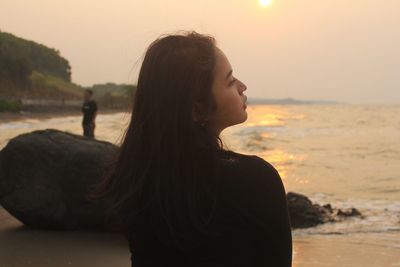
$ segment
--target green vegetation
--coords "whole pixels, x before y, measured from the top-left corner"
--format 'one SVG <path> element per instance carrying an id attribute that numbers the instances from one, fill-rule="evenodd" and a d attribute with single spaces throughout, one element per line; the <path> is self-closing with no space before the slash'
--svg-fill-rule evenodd
<path id="1" fill-rule="evenodd" d="M 22 105 L 19 101 L 11 100 L 4 100 L 0 99 L 0 112 L 8 111 L 11 112 L 17 112 L 21 110 L 22 110 Z"/>
<path id="2" fill-rule="evenodd" d="M 56 76 L 49 75 L 43 74 L 39 72 L 34 71 L 30 76 L 31 92 L 31 96 L 50 98 L 63 98 L 67 99 L 71 98 L 74 99 L 78 99 L 82 98 L 82 93 L 83 89 L 79 86 Z"/>
<path id="3" fill-rule="evenodd" d="M 60 55 L 59 51 L 34 42 L 17 37 L 11 34 L 0 31 L 0 97 L 4 99 L 27 97 L 25 98 L 59 98 L 74 99 L 81 96 L 82 89 L 81 87 L 71 83 L 71 68 L 68 61 Z"/>
<path id="4" fill-rule="evenodd" d="M 127 108 L 131 107 L 133 95 L 136 90 L 136 86 L 132 85 L 124 84 L 107 83 L 103 84 L 96 84 L 90 87 L 86 87 L 85 89 L 89 89 L 93 91 L 94 95 L 93 94 L 94 99 L 98 102 L 101 107 L 114 108 Z"/>
<path id="5" fill-rule="evenodd" d="M 70 82 L 71 76 L 71 68 L 68 61 L 65 58 L 61 57 L 59 51 L 34 42 L 17 37 L 9 33 L 0 32 L 0 79 L 6 79 L 17 84 L 28 82 L 29 77 L 32 73 L 35 70 L 44 74 L 55 76 Z"/>

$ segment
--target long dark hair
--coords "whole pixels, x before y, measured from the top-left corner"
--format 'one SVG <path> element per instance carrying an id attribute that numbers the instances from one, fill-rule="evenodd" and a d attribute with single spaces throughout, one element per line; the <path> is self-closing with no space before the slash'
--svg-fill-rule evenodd
<path id="1" fill-rule="evenodd" d="M 130 123 L 125 134 L 118 156 L 111 172 L 96 189 L 96 195 L 108 196 L 111 200 L 113 212 L 118 214 L 126 227 L 126 233 L 130 234 L 141 230 L 133 227 L 134 224 L 144 220 L 145 216 L 151 216 L 151 221 L 158 220 L 165 225 L 168 235 L 154 230 L 160 240 L 181 249 L 190 247 L 196 243 L 195 236 L 216 234 L 207 228 L 215 210 L 218 197 L 218 173 L 217 163 L 224 151 L 222 140 L 207 127 L 206 119 L 216 108 L 211 89 L 213 81 L 216 62 L 216 42 L 212 36 L 191 32 L 162 36 L 153 42 L 147 50 L 140 70 Z M 194 106 L 201 107 L 194 110 L 204 120 L 194 121 L 192 113 Z"/>

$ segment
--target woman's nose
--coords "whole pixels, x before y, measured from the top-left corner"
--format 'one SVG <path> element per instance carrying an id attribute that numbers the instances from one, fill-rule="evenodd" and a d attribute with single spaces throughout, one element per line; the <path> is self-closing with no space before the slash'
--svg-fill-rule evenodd
<path id="1" fill-rule="evenodd" d="M 247 90 L 247 86 L 242 82 L 240 80 L 240 82 L 242 86 L 241 85 L 242 92 Z"/>

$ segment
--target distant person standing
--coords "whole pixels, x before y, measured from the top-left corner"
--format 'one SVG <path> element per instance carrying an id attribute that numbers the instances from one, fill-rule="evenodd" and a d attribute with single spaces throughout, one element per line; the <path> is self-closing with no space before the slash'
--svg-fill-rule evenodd
<path id="1" fill-rule="evenodd" d="M 88 89 L 84 91 L 84 102 L 81 109 L 83 114 L 83 119 L 82 123 L 83 131 L 83 135 L 90 138 L 94 138 L 95 121 L 97 113 L 97 103 L 92 99 L 93 91 Z"/>

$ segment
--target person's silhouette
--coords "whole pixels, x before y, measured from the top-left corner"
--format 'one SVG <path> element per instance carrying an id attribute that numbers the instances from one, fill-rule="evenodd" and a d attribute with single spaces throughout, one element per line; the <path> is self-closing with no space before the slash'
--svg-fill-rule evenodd
<path id="1" fill-rule="evenodd" d="M 94 138 L 95 121 L 97 113 L 97 103 L 92 99 L 93 91 L 92 91 L 88 89 L 84 91 L 84 102 L 81 109 L 83 114 L 82 126 L 83 128 L 83 135 L 90 138 Z"/>

